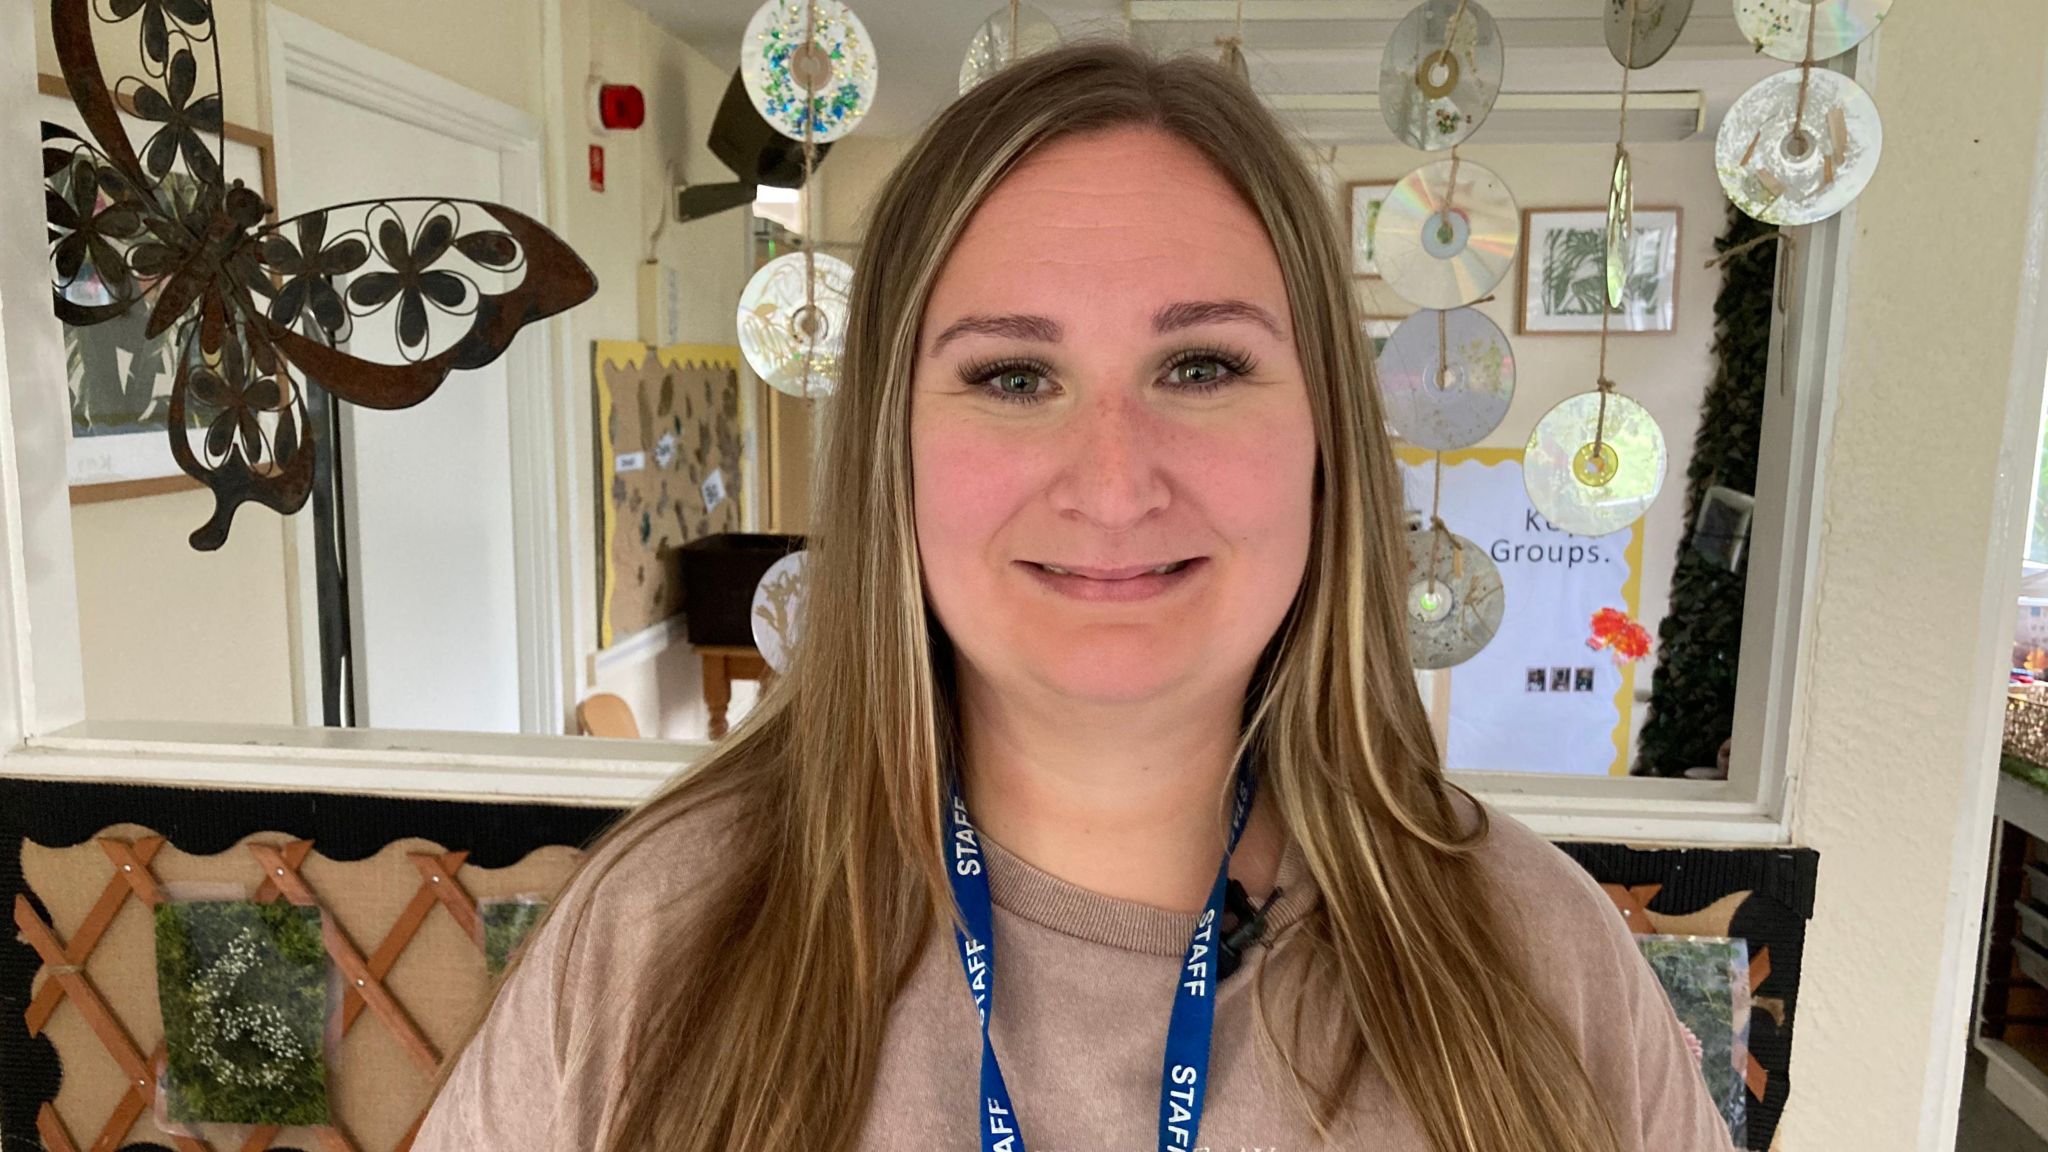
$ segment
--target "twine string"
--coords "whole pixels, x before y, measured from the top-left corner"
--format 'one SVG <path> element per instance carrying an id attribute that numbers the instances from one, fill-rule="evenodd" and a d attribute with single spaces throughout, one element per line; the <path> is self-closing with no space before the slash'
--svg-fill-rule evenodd
<path id="1" fill-rule="evenodd" d="M 816 158 L 814 123 L 817 107 L 817 91 L 814 86 L 815 72 L 807 58 L 804 74 L 805 103 L 803 121 L 802 154 L 803 166 L 802 197 L 805 234 L 803 241 L 805 302 L 799 326 L 804 343 L 801 370 L 802 388 L 806 396 L 812 392 L 812 368 L 818 322 L 816 307 L 814 253 L 816 237 L 812 209 L 815 193 L 812 182 Z M 804 51 L 807 57 L 816 52 L 815 38 L 817 11 L 815 0 L 807 0 Z"/>
<path id="2" fill-rule="evenodd" d="M 1606 371 L 1614 301 L 1607 290 L 1603 274 L 1600 296 L 1603 303 L 1596 379 L 1600 397 L 1593 446 L 1593 460 L 1598 464 L 1604 461 L 1606 451 L 1604 437 L 1608 395 L 1616 387 Z M 1624 57 L 1619 103 L 1619 118 L 1614 167 L 1618 168 L 1627 155 L 1626 144 L 1629 93 L 1638 28 L 1637 20 L 1638 0 L 1629 0 L 1628 11 L 1629 32 Z M 1633 243 L 1624 242 L 1624 257 L 1632 265 Z M 1633 270 L 1632 266 L 1623 269 L 1623 296 Z M 1609 187 L 1610 200 L 1614 193 L 1611 167 Z"/>

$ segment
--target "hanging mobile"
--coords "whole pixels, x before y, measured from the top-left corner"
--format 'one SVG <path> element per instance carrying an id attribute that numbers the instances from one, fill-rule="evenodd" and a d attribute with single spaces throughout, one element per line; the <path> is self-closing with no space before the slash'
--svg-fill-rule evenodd
<path id="1" fill-rule="evenodd" d="M 1625 529 L 1644 514 L 1660 493 L 1667 465 L 1666 441 L 1658 424 L 1639 403 L 1610 389 L 1597 389 L 1566 398 L 1539 420 L 1526 444 L 1523 468 L 1526 491 L 1533 506 L 1556 527 L 1581 536 L 1598 536 Z"/>
<path id="2" fill-rule="evenodd" d="M 1883 147 L 1882 126 L 1875 104 L 1863 89 L 1847 77 L 1825 69 L 1805 68 L 1777 73 L 1756 84 L 1735 101 L 1723 121 L 1716 142 L 1716 168 L 1726 194 L 1743 212 L 1765 223 L 1786 226 L 1816 223 L 1837 214 L 1862 192 L 1875 172 Z"/>
<path id="3" fill-rule="evenodd" d="M 980 26 L 971 41 L 960 71 L 958 90 L 962 95 L 1010 62 L 1057 45 L 1061 39 L 1059 29 L 1052 19 L 1038 8 L 1013 0 L 1009 5 L 991 14 Z"/>
<path id="4" fill-rule="evenodd" d="M 866 29 L 857 16 L 840 0 L 767 0 L 750 19 L 741 47 L 740 70 L 745 88 L 758 111 L 769 124 L 785 136 L 827 144 L 850 132 L 872 107 L 878 83 L 878 66 Z"/>
<path id="5" fill-rule="evenodd" d="M 1632 13 L 1630 0 L 1608 0 L 1605 21 L 1606 42 L 1616 62 L 1633 69 L 1645 68 L 1659 62 L 1676 42 L 1691 12 L 1693 0 L 1636 0 Z"/>
<path id="6" fill-rule="evenodd" d="M 1519 211 L 1505 184 L 1493 171 L 1455 155 L 1449 159 L 1425 164 L 1402 177 L 1383 202 L 1372 227 L 1377 266 L 1386 283 L 1403 298 L 1422 307 L 1445 309 L 1471 304 L 1491 292 L 1512 268 L 1519 237 Z"/>
<path id="7" fill-rule="evenodd" d="M 1508 338 L 1492 320 L 1471 307 L 1446 311 L 1422 309 L 1400 322 L 1375 363 L 1388 423 L 1395 435 L 1409 444 L 1436 451 L 1461 449 L 1477 444 L 1502 423 L 1511 405 L 1515 384 L 1515 364 Z"/>
<path id="8" fill-rule="evenodd" d="M 1219 49 L 1219 65 L 1249 86 L 1251 82 L 1249 66 L 1243 51 L 1244 37 L 1243 0 L 1237 0 L 1234 32 L 1229 35 L 1218 37 L 1216 43 Z"/>
<path id="9" fill-rule="evenodd" d="M 771 0 L 755 13 L 742 51 L 751 93 L 757 70 L 777 98 L 761 105 L 764 116 L 803 143 L 802 203 L 806 226 L 802 250 L 770 261 L 754 273 L 741 295 L 737 318 L 742 351 L 754 371 L 777 390 L 807 399 L 828 395 L 836 389 L 843 350 L 852 268 L 843 260 L 816 251 L 819 230 L 811 218 L 817 145 L 850 131 L 872 99 L 875 70 L 862 25 L 839 0 Z M 771 106 L 784 117 L 778 124 Z"/>
<path id="10" fill-rule="evenodd" d="M 1452 147 L 1471 135 L 1488 115 L 1499 93 L 1504 69 L 1504 49 L 1494 20 L 1482 5 L 1471 0 L 1429 0 L 1410 11 L 1396 27 L 1384 49 L 1379 76 L 1380 108 L 1393 135 L 1412 147 L 1430 152 Z"/>
<path id="11" fill-rule="evenodd" d="M 787 674 L 791 657 L 800 639 L 807 588 L 808 551 L 800 550 L 786 554 L 769 567 L 758 582 L 751 601 L 750 622 L 753 639 L 764 660 L 778 674 Z"/>
<path id="12" fill-rule="evenodd" d="M 1468 539 L 1450 532 L 1439 519 L 1408 533 L 1408 588 L 1405 604 L 1412 665 L 1419 670 L 1438 670 L 1464 663 L 1480 652 L 1497 633 L 1505 613 L 1505 592 L 1497 566 L 1484 551 Z"/>
<path id="13" fill-rule="evenodd" d="M 1738 29 L 1764 54 L 1791 63 L 1826 60 L 1845 53 L 1875 32 L 1890 10 L 1892 0 L 1735 0 L 1734 12 Z"/>
<path id="14" fill-rule="evenodd" d="M 1606 306 L 1610 309 L 1623 309 L 1634 262 L 1633 210 L 1634 199 L 1629 152 L 1618 148 L 1610 183 L 1604 243 Z"/>
<path id="15" fill-rule="evenodd" d="M 1615 382 L 1606 375 L 1611 318 L 1626 289 L 1632 192 L 1629 179 L 1626 128 L 1631 69 L 1624 59 L 1615 165 L 1609 180 L 1607 289 L 1603 293 L 1597 389 L 1566 398 L 1537 422 L 1524 449 L 1523 476 L 1531 505 L 1556 527 L 1582 536 L 1598 536 L 1625 529 L 1643 515 L 1662 489 L 1668 456 L 1662 430 L 1642 405 L 1615 391 Z M 1631 25 L 1646 0 L 1626 0 Z"/>
<path id="16" fill-rule="evenodd" d="M 767 384 L 792 396 L 815 398 L 831 394 L 836 387 L 844 344 L 852 266 L 832 254 L 801 251 L 780 256 L 758 269 L 743 290 L 736 315 L 741 348 L 750 366 Z"/>

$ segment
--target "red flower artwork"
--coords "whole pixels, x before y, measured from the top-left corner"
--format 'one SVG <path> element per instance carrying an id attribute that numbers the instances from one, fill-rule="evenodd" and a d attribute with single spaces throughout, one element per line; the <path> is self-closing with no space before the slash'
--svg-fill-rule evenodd
<path id="1" fill-rule="evenodd" d="M 1591 622 L 1592 636 L 1587 640 L 1588 647 L 1596 650 L 1610 649 L 1617 663 L 1631 663 L 1648 655 L 1652 642 L 1646 629 L 1623 611 L 1613 608 L 1602 608 L 1593 615 Z"/>

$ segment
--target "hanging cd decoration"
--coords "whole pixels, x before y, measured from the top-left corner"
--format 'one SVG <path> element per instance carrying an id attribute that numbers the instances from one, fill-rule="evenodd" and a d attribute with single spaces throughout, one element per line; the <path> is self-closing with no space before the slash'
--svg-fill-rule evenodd
<path id="1" fill-rule="evenodd" d="M 1843 54 L 1875 32 L 1891 8 L 1891 0 L 1735 0 L 1734 9 L 1738 30 L 1764 54 L 1794 64 L 1807 60 L 1808 38 L 1811 33 L 1812 59 L 1817 62 Z"/>
<path id="2" fill-rule="evenodd" d="M 1397 25 L 1383 52 L 1379 81 L 1380 109 L 1394 135 L 1412 147 L 1431 152 L 1448 148 L 1469 137 L 1486 117 L 1500 91 L 1504 67 L 1504 48 L 1493 17 L 1475 0 L 1425 0 Z"/>
<path id="3" fill-rule="evenodd" d="M 782 556 L 761 577 L 753 594 L 750 615 L 752 637 L 765 662 L 778 674 L 787 673 L 789 656 L 799 641 L 806 588 L 807 551 L 797 551 Z"/>
<path id="4" fill-rule="evenodd" d="M 1224 38 L 1219 56 L 1219 63 L 1223 68 L 1248 86 L 1251 84 L 1249 65 L 1243 51 L 1241 39 L 1234 36 Z"/>
<path id="5" fill-rule="evenodd" d="M 878 81 L 877 65 L 868 35 L 859 18 L 840 0 L 767 0 L 750 19 L 741 48 L 740 70 L 747 92 L 757 110 L 778 133 L 802 141 L 808 120 L 812 142 L 825 144 L 849 133 L 872 106 Z"/>
<path id="6" fill-rule="evenodd" d="M 1513 266 L 1519 235 L 1519 209 L 1504 183 L 1491 170 L 1470 161 L 1459 159 L 1426 163 L 1401 179 L 1384 200 L 1372 227 L 1378 270 L 1389 286 L 1403 298 L 1422 307 L 1446 309 L 1471 304 L 1489 293 Z M 1449 212 L 1443 209 L 1454 166 L 1458 186 L 1449 196 Z"/>
<path id="7" fill-rule="evenodd" d="M 1608 309 L 1618 309 L 1622 307 L 1633 265 L 1633 214 L 1634 200 L 1629 155 L 1625 149 L 1619 149 L 1611 178 L 1605 237 L 1605 274 Z"/>
<path id="8" fill-rule="evenodd" d="M 1424 670 L 1444 669 L 1466 662 L 1486 646 L 1498 631 L 1505 611 L 1505 595 L 1498 568 L 1485 552 L 1470 540 L 1439 527 L 1425 526 L 1408 533 L 1408 584 L 1405 606 L 1413 667 Z"/>
<path id="9" fill-rule="evenodd" d="M 767 383 L 785 393 L 809 399 L 829 394 L 837 387 L 848 309 L 847 295 L 853 272 L 847 262 L 825 253 L 810 254 L 814 284 L 806 293 L 806 254 L 801 251 L 780 256 L 759 268 L 742 291 L 737 316 L 741 348 L 750 366 Z"/>
<path id="10" fill-rule="evenodd" d="M 1767 224 L 1791 226 L 1815 223 L 1837 214 L 1860 194 L 1875 172 L 1882 149 L 1882 126 L 1875 104 L 1861 87 L 1844 75 L 1823 69 L 1810 70 L 1803 114 L 1799 113 L 1801 69 L 1769 75 L 1738 98 L 1724 118 L 1716 143 L 1716 169 L 1727 196 L 1745 213 Z"/>
<path id="11" fill-rule="evenodd" d="M 1532 505 L 1556 527 L 1581 536 L 1600 536 L 1624 529 L 1642 516 L 1660 492 L 1668 462 L 1662 429 L 1639 403 L 1619 393 L 1606 394 L 1604 422 L 1601 415 L 1602 395 L 1596 390 L 1569 397 L 1550 410 L 1536 425 L 1527 444 L 1523 463 L 1525 486 Z"/>
<path id="12" fill-rule="evenodd" d="M 1378 357 L 1377 372 L 1389 426 L 1400 440 L 1429 450 L 1450 451 L 1475 445 L 1502 423 L 1514 396 L 1515 368 L 1509 339 L 1493 321 L 1474 309 L 1462 308 L 1448 311 L 1421 309 L 1400 322 Z"/>
<path id="13" fill-rule="evenodd" d="M 1693 0 L 1607 0 L 1605 23 L 1606 41 L 1616 62 L 1634 69 L 1646 68 L 1658 62 L 1676 42 L 1690 14 Z M 1632 6 L 1634 19 L 1629 19 Z"/>
<path id="14" fill-rule="evenodd" d="M 1012 61 L 1057 45 L 1061 38 L 1057 25 L 1043 11 L 1028 5 L 1019 5 L 1015 9 L 1005 6 L 989 16 L 978 29 L 971 41 L 959 75 L 959 93 L 963 94 Z"/>

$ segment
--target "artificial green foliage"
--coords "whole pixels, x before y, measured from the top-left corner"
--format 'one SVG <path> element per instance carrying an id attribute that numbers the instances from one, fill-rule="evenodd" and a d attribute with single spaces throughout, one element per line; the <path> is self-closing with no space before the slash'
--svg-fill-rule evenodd
<path id="1" fill-rule="evenodd" d="M 2003 772 L 2035 787 L 2048 792 L 2048 768 L 2012 753 L 2001 753 L 2000 766 Z"/>
<path id="2" fill-rule="evenodd" d="M 1659 627 L 1656 666 L 1634 774 L 1675 777 L 1690 768 L 1715 766 L 1721 745 L 1732 733 L 1746 572 L 1729 572 L 1694 549 L 1694 531 L 1703 494 L 1712 485 L 1754 494 L 1764 402 L 1777 243 L 1766 241 L 1722 264 L 1723 280 L 1714 305 L 1716 373 L 1703 398 L 1700 425 L 1686 477 L 1684 525 L 1672 578 L 1669 610 Z M 1714 246 L 1721 253 L 1772 230 L 1729 205 L 1729 228 Z"/>
<path id="3" fill-rule="evenodd" d="M 172 1121 L 290 1125 L 327 1124 L 330 1118 L 323 1043 L 328 1014 L 328 958 L 322 942 L 321 910 L 280 903 L 228 902 L 165 902 L 155 910 L 157 976 L 168 1062 L 167 1115 Z"/>
<path id="4" fill-rule="evenodd" d="M 493 978 L 503 972 L 520 945 L 542 917 L 548 906 L 545 901 L 526 899 L 484 900 L 479 908 L 485 927 L 485 950 L 488 972 Z"/>
<path id="5" fill-rule="evenodd" d="M 1746 1083 L 1738 1070 L 1746 1060 L 1747 1024 L 1747 996 L 1743 995 L 1743 1013 L 1737 1017 L 1737 985 L 1747 988 L 1749 956 L 1745 940 L 1638 935 L 1635 940 L 1663 987 L 1677 1017 L 1700 1045 L 1701 1070 L 1710 1095 L 1729 1128 L 1736 1147 L 1742 1146 L 1746 1119 Z"/>

